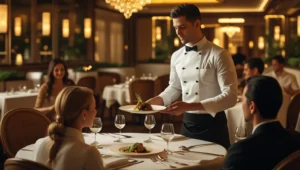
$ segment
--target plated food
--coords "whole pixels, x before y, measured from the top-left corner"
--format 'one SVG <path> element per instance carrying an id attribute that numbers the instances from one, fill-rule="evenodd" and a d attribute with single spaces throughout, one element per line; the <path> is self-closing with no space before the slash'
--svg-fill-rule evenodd
<path id="1" fill-rule="evenodd" d="M 140 96 L 141 95 L 135 94 L 138 101 L 138 102 L 135 107 L 134 110 L 137 111 L 151 111 L 153 110 L 152 106 L 148 103 L 147 102 L 143 102 L 143 101 Z"/>
<path id="2" fill-rule="evenodd" d="M 148 150 L 144 147 L 142 143 L 134 143 L 134 144 L 124 148 L 120 148 L 120 152 L 131 153 L 148 153 L 151 151 L 149 150 Z"/>

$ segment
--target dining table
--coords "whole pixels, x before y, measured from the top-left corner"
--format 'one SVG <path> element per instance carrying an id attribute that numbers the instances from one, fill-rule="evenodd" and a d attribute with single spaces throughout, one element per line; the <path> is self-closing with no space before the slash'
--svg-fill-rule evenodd
<path id="1" fill-rule="evenodd" d="M 2 120 L 3 116 L 9 111 L 16 108 L 33 108 L 35 104 L 38 93 L 38 90 L 28 90 L 26 91 L 19 91 L 1 92 L 0 95 L 0 120 Z"/>
<path id="2" fill-rule="evenodd" d="M 165 151 L 167 144 L 161 137 L 159 133 L 148 134 L 146 133 L 122 133 L 121 135 L 118 133 L 97 133 L 96 138 L 100 145 L 97 147 L 102 157 L 104 165 L 108 169 L 185 169 L 204 169 L 211 170 L 220 169 L 223 164 L 225 156 L 227 152 L 223 146 L 207 141 L 189 138 L 183 136 L 175 133 L 173 140 L 169 144 L 169 150 L 171 151 L 168 155 Z M 145 153 L 127 153 L 120 151 L 125 147 L 130 146 L 137 142 L 142 143 L 149 152 Z M 32 144 L 20 149 L 17 153 L 15 157 L 32 160 L 33 152 L 35 146 Z M 90 144 L 94 142 L 94 133 L 82 133 L 86 144 Z M 125 167 L 124 164 L 120 164 L 124 160 L 130 160 L 138 162 Z M 118 137 L 122 138 L 123 143 L 118 143 L 114 142 Z M 151 136 L 153 143 L 145 143 L 144 140 L 148 139 Z M 188 148 L 182 149 L 183 146 Z M 162 160 L 157 157 L 159 155 Z"/>

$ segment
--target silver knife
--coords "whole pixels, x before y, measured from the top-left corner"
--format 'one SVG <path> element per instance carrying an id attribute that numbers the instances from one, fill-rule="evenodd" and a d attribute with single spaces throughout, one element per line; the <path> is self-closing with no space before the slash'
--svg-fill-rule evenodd
<path id="1" fill-rule="evenodd" d="M 184 150 L 185 152 L 198 153 L 210 155 L 215 156 L 225 156 L 222 154 L 218 154 L 206 152 L 196 151 Z"/>
<path id="2" fill-rule="evenodd" d="M 141 161 L 135 160 L 134 161 L 123 164 L 116 167 L 110 168 L 107 170 L 114 170 L 126 167 L 137 164 L 144 162 L 145 161 Z"/>
<path id="3" fill-rule="evenodd" d="M 127 135 L 120 134 L 116 134 L 108 133 L 112 135 L 117 135 L 122 136 L 126 138 L 133 138 L 131 136 Z"/>

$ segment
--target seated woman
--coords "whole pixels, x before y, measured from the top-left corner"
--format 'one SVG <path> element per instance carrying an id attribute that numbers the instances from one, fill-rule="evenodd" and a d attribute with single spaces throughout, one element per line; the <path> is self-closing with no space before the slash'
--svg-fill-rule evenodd
<path id="1" fill-rule="evenodd" d="M 48 135 L 50 136 L 38 140 L 35 145 L 35 149 L 33 153 L 33 160 L 46 165 L 55 170 L 99 170 L 103 169 L 103 162 L 100 153 L 95 147 L 85 144 L 82 132 L 83 127 L 89 127 L 93 125 L 93 120 L 96 116 L 95 101 L 92 91 L 86 87 L 70 86 L 65 88 L 59 93 L 55 102 L 56 121 L 49 125 L 48 130 Z"/>
<path id="2" fill-rule="evenodd" d="M 54 105 L 55 99 L 58 93 L 65 87 L 70 85 L 74 85 L 74 82 L 68 79 L 68 74 L 66 65 L 63 60 L 59 59 L 54 59 L 49 63 L 48 72 L 48 78 L 47 82 L 42 85 L 39 91 L 36 102 L 35 107 L 38 110 L 46 114 L 47 117 L 52 121 L 54 121 Z"/>

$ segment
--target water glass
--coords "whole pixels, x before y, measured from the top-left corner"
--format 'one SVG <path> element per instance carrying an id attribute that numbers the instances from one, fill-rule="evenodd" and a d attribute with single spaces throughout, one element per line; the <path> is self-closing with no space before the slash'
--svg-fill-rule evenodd
<path id="1" fill-rule="evenodd" d="M 171 151 L 169 149 L 169 143 L 174 137 L 174 127 L 172 123 L 165 123 L 162 125 L 161 132 L 161 136 L 167 143 L 167 150 L 166 150 L 168 154 L 171 154 Z"/>
<path id="2" fill-rule="evenodd" d="M 91 127 L 90 126 L 90 130 L 94 133 L 95 133 L 95 136 L 93 144 L 92 142 L 91 145 L 96 146 L 100 145 L 99 144 L 96 140 L 96 134 L 101 131 L 102 127 L 102 122 L 100 117 L 95 117 L 93 121 L 93 123 Z"/>
<path id="3" fill-rule="evenodd" d="M 147 129 L 149 129 L 149 138 L 143 142 L 150 143 L 152 143 L 153 142 L 151 138 L 151 129 L 152 129 L 154 128 L 156 123 L 155 118 L 155 116 L 153 115 L 146 115 L 145 117 L 144 124 Z"/>
<path id="4" fill-rule="evenodd" d="M 240 127 L 236 127 L 235 134 L 235 142 L 237 142 L 241 140 L 246 139 L 247 135 L 247 130 L 245 126 L 238 126 Z"/>
<path id="5" fill-rule="evenodd" d="M 121 137 L 120 139 L 121 135 L 121 129 L 125 127 L 126 122 L 125 120 L 125 116 L 120 114 L 116 115 L 114 124 L 115 124 L 116 127 L 120 130 L 120 134 L 118 139 L 113 142 L 122 142 Z"/>

